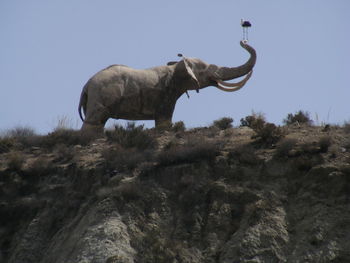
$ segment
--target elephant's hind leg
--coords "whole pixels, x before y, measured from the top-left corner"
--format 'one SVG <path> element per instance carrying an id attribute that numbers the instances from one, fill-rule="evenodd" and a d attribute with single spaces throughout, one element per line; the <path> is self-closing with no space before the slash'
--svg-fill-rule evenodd
<path id="1" fill-rule="evenodd" d="M 98 112 L 88 112 L 86 116 L 86 118 L 81 128 L 82 131 L 92 131 L 98 133 L 99 133 L 103 132 L 105 124 L 107 121 L 109 117 L 106 115 L 108 114 L 103 112 L 105 111 L 100 111 Z"/>
<path id="2" fill-rule="evenodd" d="M 82 126 L 81 129 L 82 132 L 89 132 L 98 133 L 102 133 L 104 129 L 104 124 L 93 124 L 85 121 Z"/>

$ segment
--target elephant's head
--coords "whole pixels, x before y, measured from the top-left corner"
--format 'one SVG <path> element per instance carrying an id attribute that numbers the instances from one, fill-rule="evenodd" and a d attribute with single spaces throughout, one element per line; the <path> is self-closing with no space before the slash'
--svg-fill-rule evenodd
<path id="1" fill-rule="evenodd" d="M 243 87 L 246 82 L 248 81 L 252 74 L 252 70 L 256 61 L 256 53 L 254 49 L 245 42 L 241 41 L 240 45 L 250 53 L 250 59 L 244 64 L 237 67 L 220 67 L 216 65 L 207 63 L 199 59 L 193 58 L 184 58 L 175 64 L 174 79 L 178 87 L 183 87 L 183 91 L 192 90 L 197 90 L 210 86 L 215 86 L 221 90 L 230 92 L 238 90 Z M 236 83 L 230 83 L 225 81 L 234 79 L 245 75 L 244 79 Z"/>

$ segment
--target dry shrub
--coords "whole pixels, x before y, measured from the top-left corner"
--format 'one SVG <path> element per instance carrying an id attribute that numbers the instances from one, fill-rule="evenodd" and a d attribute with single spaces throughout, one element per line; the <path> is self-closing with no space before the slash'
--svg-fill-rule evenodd
<path id="1" fill-rule="evenodd" d="M 172 147 L 163 149 L 163 151 L 159 153 L 157 160 L 160 165 L 170 165 L 184 163 L 189 163 L 204 160 L 209 160 L 214 158 L 218 153 L 219 147 L 214 142 L 204 141 L 191 142 L 187 141 L 184 145 L 175 145 Z"/>
<path id="2" fill-rule="evenodd" d="M 216 120 L 213 122 L 213 126 L 214 126 L 222 130 L 229 129 L 227 128 L 232 128 L 233 119 L 229 117 L 223 117 L 223 118 Z"/>
<path id="3" fill-rule="evenodd" d="M 284 137 L 284 131 L 279 127 L 272 123 L 264 123 L 264 125 L 260 126 L 253 130 L 257 133 L 252 138 L 257 140 L 257 142 L 267 146 L 270 145 L 277 143 L 280 139 Z"/>
<path id="4" fill-rule="evenodd" d="M 298 140 L 290 138 L 286 138 L 277 143 L 276 148 L 275 156 L 278 157 L 282 158 L 283 157 L 288 157 L 290 154 L 291 150 L 293 150 L 296 145 L 297 141 Z"/>
<path id="5" fill-rule="evenodd" d="M 245 164 L 254 165 L 259 164 L 261 161 L 256 154 L 256 150 L 255 149 L 252 145 L 248 144 L 244 144 L 246 145 L 240 145 L 235 148 L 229 152 L 228 157 L 229 159 L 233 160 L 237 160 L 241 163 Z"/>
<path id="6" fill-rule="evenodd" d="M 156 140 L 146 131 L 144 129 L 144 125 L 137 126 L 132 122 L 128 122 L 125 128 L 119 125 L 115 125 L 115 130 L 111 131 L 106 131 L 106 135 L 109 141 L 112 141 L 117 143 L 124 148 L 136 148 L 142 150 L 155 148 L 156 144 Z"/>
<path id="7" fill-rule="evenodd" d="M 253 112 L 252 115 L 246 117 L 241 119 L 240 121 L 241 123 L 240 127 L 248 127 L 254 130 L 256 130 L 260 129 L 264 126 L 266 122 L 265 118 L 262 113 L 257 113 Z"/>
<path id="8" fill-rule="evenodd" d="M 25 159 L 23 154 L 18 152 L 11 152 L 13 153 L 9 153 L 8 156 L 7 165 L 10 170 L 19 171 L 22 169 Z"/>
<path id="9" fill-rule="evenodd" d="M 294 114 L 289 113 L 285 119 L 283 121 L 284 124 L 289 125 L 296 123 L 301 124 L 305 124 L 310 125 L 312 124 L 312 120 L 311 120 L 308 112 L 305 112 L 301 110 Z"/>

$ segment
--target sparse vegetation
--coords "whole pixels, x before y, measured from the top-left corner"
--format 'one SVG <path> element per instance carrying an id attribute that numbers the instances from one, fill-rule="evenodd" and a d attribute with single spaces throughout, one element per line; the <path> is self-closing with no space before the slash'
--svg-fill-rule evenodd
<path id="1" fill-rule="evenodd" d="M 143 125 L 136 126 L 134 122 L 128 122 L 126 127 L 124 127 L 119 125 L 115 125 L 115 129 L 112 131 L 106 131 L 106 135 L 109 141 L 112 141 L 117 143 L 124 148 L 136 148 L 142 150 L 155 148 L 156 144 L 156 140 L 145 130 Z"/>
<path id="2" fill-rule="evenodd" d="M 216 120 L 213 122 L 213 126 L 214 126 L 222 130 L 229 129 L 227 128 L 232 128 L 233 119 L 229 117 L 223 117 L 223 118 Z"/>
<path id="3" fill-rule="evenodd" d="M 0 137 L 0 222 L 2 226 L 0 233 L 0 250 L 6 262 L 11 259 L 17 260 L 17 245 L 30 240 L 35 248 L 27 253 L 37 253 L 36 262 L 48 262 L 47 257 L 41 257 L 42 240 L 49 240 L 48 246 L 55 246 L 54 239 L 57 234 L 78 243 L 84 230 L 83 239 L 98 245 L 105 240 L 110 240 L 110 235 L 120 235 L 121 241 L 121 249 L 113 247 L 105 255 L 108 262 L 148 261 L 153 262 L 198 262 L 223 259 L 223 253 L 233 253 L 230 244 L 234 233 L 246 234 L 247 229 L 258 226 L 256 239 L 252 240 L 253 250 L 260 241 L 260 235 L 267 235 L 259 249 L 266 249 L 276 245 L 276 235 L 281 248 L 285 247 L 285 232 L 293 239 L 306 244 L 302 254 L 310 248 L 310 239 L 315 237 L 313 226 L 323 231 L 324 235 L 343 244 L 337 252 L 347 255 L 346 238 L 336 229 L 347 227 L 350 214 L 346 208 L 349 190 L 350 161 L 350 138 L 342 127 L 333 127 L 325 132 L 321 127 L 307 126 L 277 127 L 256 114 L 242 119 L 241 123 L 252 128 L 233 128 L 222 130 L 214 125 L 187 130 L 179 123 L 165 133 L 144 129 L 133 124 L 123 127 L 119 127 L 104 138 L 87 144 L 76 130 L 58 129 L 47 135 L 41 136 L 30 133 L 15 137 Z M 321 252 L 325 249 L 323 242 L 312 243 L 313 248 L 318 247 Z M 312 233 L 303 239 L 304 228 L 309 228 Z M 96 240 L 90 236 L 96 233 L 102 235 Z M 272 257 L 269 252 L 266 256 L 268 262 Z M 61 258 L 67 259 L 70 255 L 69 248 L 66 256 Z M 151 137 L 150 144 L 142 144 Z M 288 216 L 288 226 L 283 225 Z M 70 245 L 62 244 L 64 250 Z M 74 228 L 77 221 L 79 229 Z M 246 258 L 251 259 L 251 252 Z M 338 217 L 339 213 L 346 216 Z"/>
<path id="4" fill-rule="evenodd" d="M 311 125 L 312 123 L 312 121 L 310 117 L 308 112 L 305 112 L 301 110 L 294 114 L 289 113 L 285 119 L 283 121 L 284 124 L 289 125 L 296 123 L 301 124 Z"/>

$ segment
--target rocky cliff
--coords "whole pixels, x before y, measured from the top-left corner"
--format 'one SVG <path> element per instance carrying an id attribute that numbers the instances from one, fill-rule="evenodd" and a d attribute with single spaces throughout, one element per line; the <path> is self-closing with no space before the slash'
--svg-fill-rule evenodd
<path id="1" fill-rule="evenodd" d="M 274 141 L 258 139 L 255 131 L 247 127 L 222 129 L 215 127 L 166 132 L 144 131 L 149 137 L 134 137 L 133 142 L 139 140 L 138 144 L 118 140 L 122 133 L 97 139 L 87 143 L 71 140 L 73 133 L 62 139 L 62 135 L 2 140 L 0 159 L 0 222 L 1 262 L 22 263 L 61 263 L 74 262 L 78 263 L 189 262 L 350 262 L 350 134 L 340 127 L 316 127 L 294 125 L 283 128 L 283 135 Z"/>

